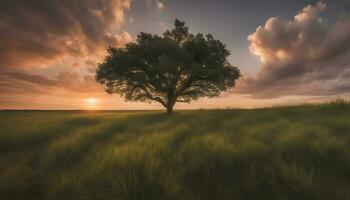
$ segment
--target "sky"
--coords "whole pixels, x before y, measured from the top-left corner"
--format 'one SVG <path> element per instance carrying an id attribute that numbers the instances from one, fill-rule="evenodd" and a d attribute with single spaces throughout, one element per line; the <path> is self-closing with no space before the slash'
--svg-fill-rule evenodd
<path id="1" fill-rule="evenodd" d="M 134 41 L 140 32 L 148 32 L 161 35 L 165 30 L 172 28 L 175 18 L 185 21 L 191 33 L 209 33 L 226 44 L 231 53 L 229 61 L 240 69 L 243 75 L 234 88 L 224 92 L 219 97 L 202 99 L 189 103 L 178 103 L 174 109 L 250 108 L 310 102 L 319 102 L 332 100 L 338 98 L 350 99 L 350 0 L 241 0 L 85 0 L 0 0 L 0 109 L 115 109 L 119 110 L 138 109 L 144 110 L 163 108 L 158 103 L 126 102 L 119 96 L 106 94 L 102 86 L 95 82 L 95 70 L 106 54 L 106 47 L 111 46 L 121 48 L 126 44 Z"/>

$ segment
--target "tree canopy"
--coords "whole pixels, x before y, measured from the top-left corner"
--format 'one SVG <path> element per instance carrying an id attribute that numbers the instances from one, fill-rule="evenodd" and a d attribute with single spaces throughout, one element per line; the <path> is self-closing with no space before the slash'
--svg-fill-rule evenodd
<path id="1" fill-rule="evenodd" d="M 234 86 L 236 81 L 241 75 L 239 69 L 229 63 L 228 59 L 230 52 L 222 42 L 216 39 L 210 34 L 205 36 L 202 34 L 191 34 L 183 21 L 175 20 L 175 25 L 174 29 L 165 31 L 162 36 L 141 32 L 137 37 L 136 41 L 127 44 L 122 48 L 108 47 L 108 53 L 103 62 L 98 65 L 96 79 L 99 83 L 103 84 L 107 93 L 112 94 L 118 94 L 128 101 L 141 101 L 146 102 L 157 101 L 166 108 L 168 113 L 173 112 L 173 107 L 176 102 L 190 102 L 201 97 L 213 97 L 217 96 L 222 92 Z"/>

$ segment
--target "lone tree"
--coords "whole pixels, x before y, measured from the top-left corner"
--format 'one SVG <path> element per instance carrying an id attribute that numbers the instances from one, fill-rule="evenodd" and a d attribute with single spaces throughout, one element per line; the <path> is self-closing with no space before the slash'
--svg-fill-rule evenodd
<path id="1" fill-rule="evenodd" d="M 238 68 L 231 65 L 228 61 L 230 52 L 222 42 L 214 39 L 212 35 L 209 34 L 205 36 L 201 34 L 194 35 L 190 33 L 184 22 L 175 19 L 175 26 L 173 30 L 168 30 L 160 36 L 142 32 L 139 34 L 135 42 L 128 43 L 124 48 L 120 48 L 108 47 L 108 54 L 102 63 L 100 63 L 97 70 L 96 79 L 99 83 L 103 84 L 107 93 L 112 94 L 116 93 L 123 97 L 128 101 L 141 101 L 146 102 L 157 101 L 167 109 L 167 113 L 172 113 L 175 102 L 189 102 L 197 99 L 201 97 L 214 97 L 219 95 L 221 91 L 224 91 L 234 86 L 236 81 L 240 76 L 240 72 Z"/>

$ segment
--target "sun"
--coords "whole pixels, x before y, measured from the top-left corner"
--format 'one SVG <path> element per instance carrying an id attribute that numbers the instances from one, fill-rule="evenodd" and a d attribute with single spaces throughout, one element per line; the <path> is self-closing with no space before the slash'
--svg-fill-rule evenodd
<path id="1" fill-rule="evenodd" d="M 88 98 L 85 100 L 87 105 L 88 105 L 88 107 L 92 109 L 93 108 L 95 108 L 98 101 L 96 98 Z"/>

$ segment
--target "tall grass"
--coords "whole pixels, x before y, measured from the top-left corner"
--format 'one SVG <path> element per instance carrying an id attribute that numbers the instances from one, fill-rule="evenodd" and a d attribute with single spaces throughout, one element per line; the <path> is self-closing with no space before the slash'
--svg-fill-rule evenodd
<path id="1" fill-rule="evenodd" d="M 182 199 L 302 199 L 350 199 L 350 105 L 345 102 L 334 102 L 329 104 L 296 106 L 249 110 L 180 111 L 170 115 L 157 112 L 80 112 L 0 111 L 0 199 Z"/>

